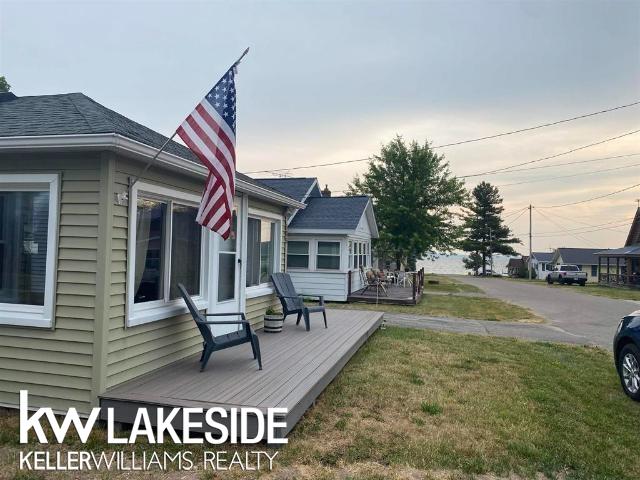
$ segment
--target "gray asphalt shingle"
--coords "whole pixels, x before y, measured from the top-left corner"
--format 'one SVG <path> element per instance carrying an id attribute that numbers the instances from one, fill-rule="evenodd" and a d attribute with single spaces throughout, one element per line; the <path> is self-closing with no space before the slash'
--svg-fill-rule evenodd
<path id="1" fill-rule="evenodd" d="M 356 228 L 369 201 L 368 196 L 353 196 L 349 197 L 317 197 L 309 199 L 306 209 L 298 212 L 293 219 L 289 227 L 292 229 L 316 229 L 339 230 L 352 230 Z"/>
<path id="2" fill-rule="evenodd" d="M 159 149 L 166 141 L 167 137 L 116 112 L 100 104 L 82 93 L 16 97 L 12 94 L 0 94 L 0 137 L 67 135 L 114 133 Z M 171 141 L 164 150 L 201 166 L 199 159 L 187 148 L 177 142 Z M 272 188 L 237 171 L 238 179 L 273 190 Z"/>

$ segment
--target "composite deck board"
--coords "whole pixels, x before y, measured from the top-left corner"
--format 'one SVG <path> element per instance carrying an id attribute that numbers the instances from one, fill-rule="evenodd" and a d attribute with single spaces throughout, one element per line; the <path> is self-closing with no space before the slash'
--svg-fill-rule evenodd
<path id="1" fill-rule="evenodd" d="M 100 398 L 102 406 L 114 407 L 116 420 L 130 424 L 138 407 L 195 407 L 210 408 L 215 406 L 226 408 L 249 406 L 265 411 L 270 407 L 284 407 L 288 409 L 286 434 L 291 429 L 310 405 L 382 322 L 383 314 L 378 312 L 350 310 L 327 310 L 328 328 L 324 328 L 321 314 L 312 314 L 311 331 L 306 333 L 302 322 L 296 327 L 294 316 L 287 319 L 282 332 L 277 334 L 258 332 L 263 360 L 263 370 L 259 371 L 249 345 L 243 345 L 214 353 L 205 371 L 199 372 L 199 355 L 194 355 L 109 389 Z"/>

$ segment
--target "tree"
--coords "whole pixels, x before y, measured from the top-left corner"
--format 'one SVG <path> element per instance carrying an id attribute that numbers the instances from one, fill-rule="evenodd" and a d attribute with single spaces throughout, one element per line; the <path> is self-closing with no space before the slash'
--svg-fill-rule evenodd
<path id="1" fill-rule="evenodd" d="M 9 92 L 11 87 L 4 76 L 0 76 L 0 93 L 4 93 Z"/>
<path id="2" fill-rule="evenodd" d="M 483 181 L 473 189 L 471 203 L 467 206 L 463 225 L 465 237 L 462 241 L 460 247 L 465 251 L 480 257 L 482 273 L 486 273 L 487 257 L 494 253 L 498 253 L 515 256 L 516 252 L 511 245 L 521 243 L 520 239 L 513 237 L 509 228 L 503 222 L 500 215 L 504 210 L 498 188 L 493 186 L 489 183 Z"/>
<path id="3" fill-rule="evenodd" d="M 454 215 L 451 208 L 464 202 L 466 193 L 462 182 L 451 175 L 448 162 L 444 161 L 444 156 L 435 154 L 426 141 L 423 146 L 414 141 L 407 146 L 401 136 L 382 146 L 381 152 L 370 161 L 368 171 L 361 176 L 356 176 L 348 188 L 347 195 L 366 194 L 372 197 L 380 234 L 375 246 L 378 255 L 393 257 L 398 265 L 407 264 L 413 269 L 416 260 L 435 250 L 448 251 L 456 244 L 460 231 L 453 221 Z"/>
<path id="4" fill-rule="evenodd" d="M 477 252 L 471 252 L 468 257 L 463 258 L 463 263 L 466 269 L 471 270 L 476 275 L 478 275 L 479 270 L 482 269 L 483 263 L 483 259 L 481 255 Z"/>

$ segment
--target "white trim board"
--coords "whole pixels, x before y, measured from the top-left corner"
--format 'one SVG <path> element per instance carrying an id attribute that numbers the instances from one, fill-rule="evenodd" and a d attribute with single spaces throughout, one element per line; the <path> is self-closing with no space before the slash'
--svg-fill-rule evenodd
<path id="1" fill-rule="evenodd" d="M 30 136 L 0 137 L 0 152 L 13 151 L 19 151 L 58 150 L 62 151 L 77 150 L 108 149 L 122 152 L 131 156 L 144 160 L 150 159 L 157 153 L 158 149 L 115 133 L 100 134 Z M 256 197 L 300 209 L 306 208 L 305 204 L 273 190 L 236 178 L 236 187 L 238 191 L 248 193 Z M 155 161 L 163 166 L 185 174 L 202 178 L 206 178 L 208 171 L 205 166 L 167 152 L 161 152 Z"/>

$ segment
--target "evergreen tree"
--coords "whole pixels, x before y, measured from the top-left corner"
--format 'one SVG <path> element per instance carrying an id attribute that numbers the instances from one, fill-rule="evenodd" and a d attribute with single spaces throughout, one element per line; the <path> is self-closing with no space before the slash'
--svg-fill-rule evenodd
<path id="1" fill-rule="evenodd" d="M 0 76 L 0 93 L 4 93 L 9 92 L 11 87 L 7 81 L 6 80 L 4 76 Z"/>
<path id="2" fill-rule="evenodd" d="M 360 177 L 356 176 L 350 185 L 347 194 L 366 194 L 372 197 L 380 235 L 376 245 L 376 252 L 382 256 L 390 256 L 399 264 L 407 264 L 411 269 L 415 268 L 415 261 L 435 250 L 445 251 L 453 248 L 459 239 L 460 229 L 455 225 L 453 207 L 461 204 L 466 198 L 466 193 L 462 182 L 451 175 L 448 162 L 444 161 L 444 156 L 436 154 L 427 143 L 420 145 L 415 141 L 408 144 L 398 135 L 394 140 L 383 146 L 379 155 L 375 156 L 369 164 L 369 169 Z"/>
<path id="3" fill-rule="evenodd" d="M 511 245 L 521 243 L 520 239 L 513 237 L 509 228 L 503 224 L 501 213 L 503 212 L 502 199 L 497 188 L 488 183 L 483 181 L 473 189 L 471 202 L 468 206 L 464 218 L 464 238 L 459 246 L 481 263 L 482 274 L 486 273 L 487 258 L 493 253 L 498 253 L 515 256 L 516 252 Z"/>

